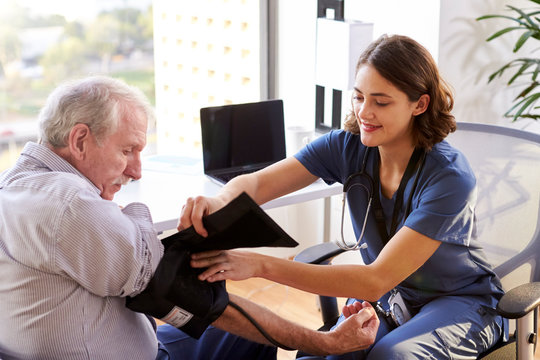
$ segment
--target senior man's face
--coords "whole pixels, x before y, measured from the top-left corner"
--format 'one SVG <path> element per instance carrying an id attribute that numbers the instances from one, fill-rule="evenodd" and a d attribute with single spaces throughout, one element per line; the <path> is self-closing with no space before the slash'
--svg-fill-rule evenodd
<path id="1" fill-rule="evenodd" d="M 91 141 L 89 148 L 87 166 L 85 174 L 101 191 L 101 197 L 108 200 L 112 200 L 116 192 L 131 179 L 139 179 L 141 176 L 141 160 L 140 155 L 146 143 L 147 119 L 143 116 L 135 116 L 135 114 L 129 119 L 120 119 L 116 132 L 103 139 L 99 147 L 95 141 Z"/>

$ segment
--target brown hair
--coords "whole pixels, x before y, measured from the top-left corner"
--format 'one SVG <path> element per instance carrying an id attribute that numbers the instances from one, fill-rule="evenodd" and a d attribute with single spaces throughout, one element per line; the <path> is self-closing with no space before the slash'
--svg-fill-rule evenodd
<path id="1" fill-rule="evenodd" d="M 360 57 L 356 66 L 356 73 L 363 64 L 373 66 L 382 76 L 407 95 L 410 101 L 417 101 L 424 94 L 428 94 L 430 98 L 429 106 L 424 113 L 416 116 L 413 122 L 413 140 L 416 146 L 429 150 L 437 143 L 441 141 L 451 132 L 456 131 L 456 122 L 451 112 L 454 102 L 452 92 L 448 84 L 441 78 L 436 64 L 429 52 L 421 45 L 412 39 L 405 36 L 396 35 L 390 36 L 384 35 L 370 44 Z M 352 110 L 346 117 L 344 124 L 344 130 L 357 134 L 361 133 L 355 115 Z"/>

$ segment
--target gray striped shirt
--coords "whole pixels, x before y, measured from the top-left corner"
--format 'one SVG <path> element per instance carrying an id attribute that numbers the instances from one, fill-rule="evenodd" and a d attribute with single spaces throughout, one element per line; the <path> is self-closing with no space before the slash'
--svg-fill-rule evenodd
<path id="1" fill-rule="evenodd" d="M 157 352 L 157 339 L 151 323 L 145 315 L 133 312 L 125 307 L 125 296 L 137 294 L 144 289 L 164 252 L 153 228 L 150 214 L 145 204 L 132 203 L 121 210 L 116 203 L 101 198 L 99 190 L 70 164 L 42 145 L 28 142 L 14 167 L 0 175 L 0 359 L 154 359 Z"/>

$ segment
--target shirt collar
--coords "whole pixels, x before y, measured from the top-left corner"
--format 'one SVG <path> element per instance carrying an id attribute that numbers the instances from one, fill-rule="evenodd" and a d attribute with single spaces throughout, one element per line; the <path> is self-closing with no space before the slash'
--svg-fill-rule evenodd
<path id="1" fill-rule="evenodd" d="M 45 145 L 39 144 L 32 142 L 28 142 L 23 149 L 20 156 L 27 156 L 39 162 L 53 172 L 61 172 L 73 174 L 87 181 L 92 188 L 99 194 L 102 192 L 85 176 L 67 161 L 61 157 Z"/>

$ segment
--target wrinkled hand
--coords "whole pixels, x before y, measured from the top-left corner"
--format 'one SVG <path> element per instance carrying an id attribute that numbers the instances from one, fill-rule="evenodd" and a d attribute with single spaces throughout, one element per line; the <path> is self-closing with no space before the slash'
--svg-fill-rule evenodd
<path id="1" fill-rule="evenodd" d="M 193 226 L 196 232 L 202 236 L 207 237 L 208 233 L 203 224 L 202 219 L 205 216 L 216 211 L 225 206 L 225 203 L 216 198 L 199 196 L 194 198 L 191 197 L 187 199 L 185 204 L 183 205 L 177 228 L 180 231 Z"/>
<path id="2" fill-rule="evenodd" d="M 260 255 L 255 253 L 233 250 L 216 250 L 214 251 L 209 251 L 192 254 L 191 261 L 191 266 L 195 268 L 208 268 L 199 275 L 199 280 L 212 282 L 230 279 L 235 281 L 242 280 L 257 276 L 261 262 L 258 258 Z"/>
<path id="3" fill-rule="evenodd" d="M 334 336 L 332 346 L 333 349 L 332 354 L 340 354 L 365 349 L 372 345 L 375 340 L 379 324 L 379 320 L 372 306 L 367 302 L 356 302 L 353 304 L 344 306 L 343 311 L 346 319 L 338 325 L 335 329 L 330 332 Z"/>
<path id="4" fill-rule="evenodd" d="M 347 318 L 354 314 L 358 313 L 360 311 L 364 308 L 372 307 L 368 302 L 364 302 L 356 301 L 354 303 L 347 305 L 347 304 L 343 306 L 342 311 L 343 315 Z"/>

